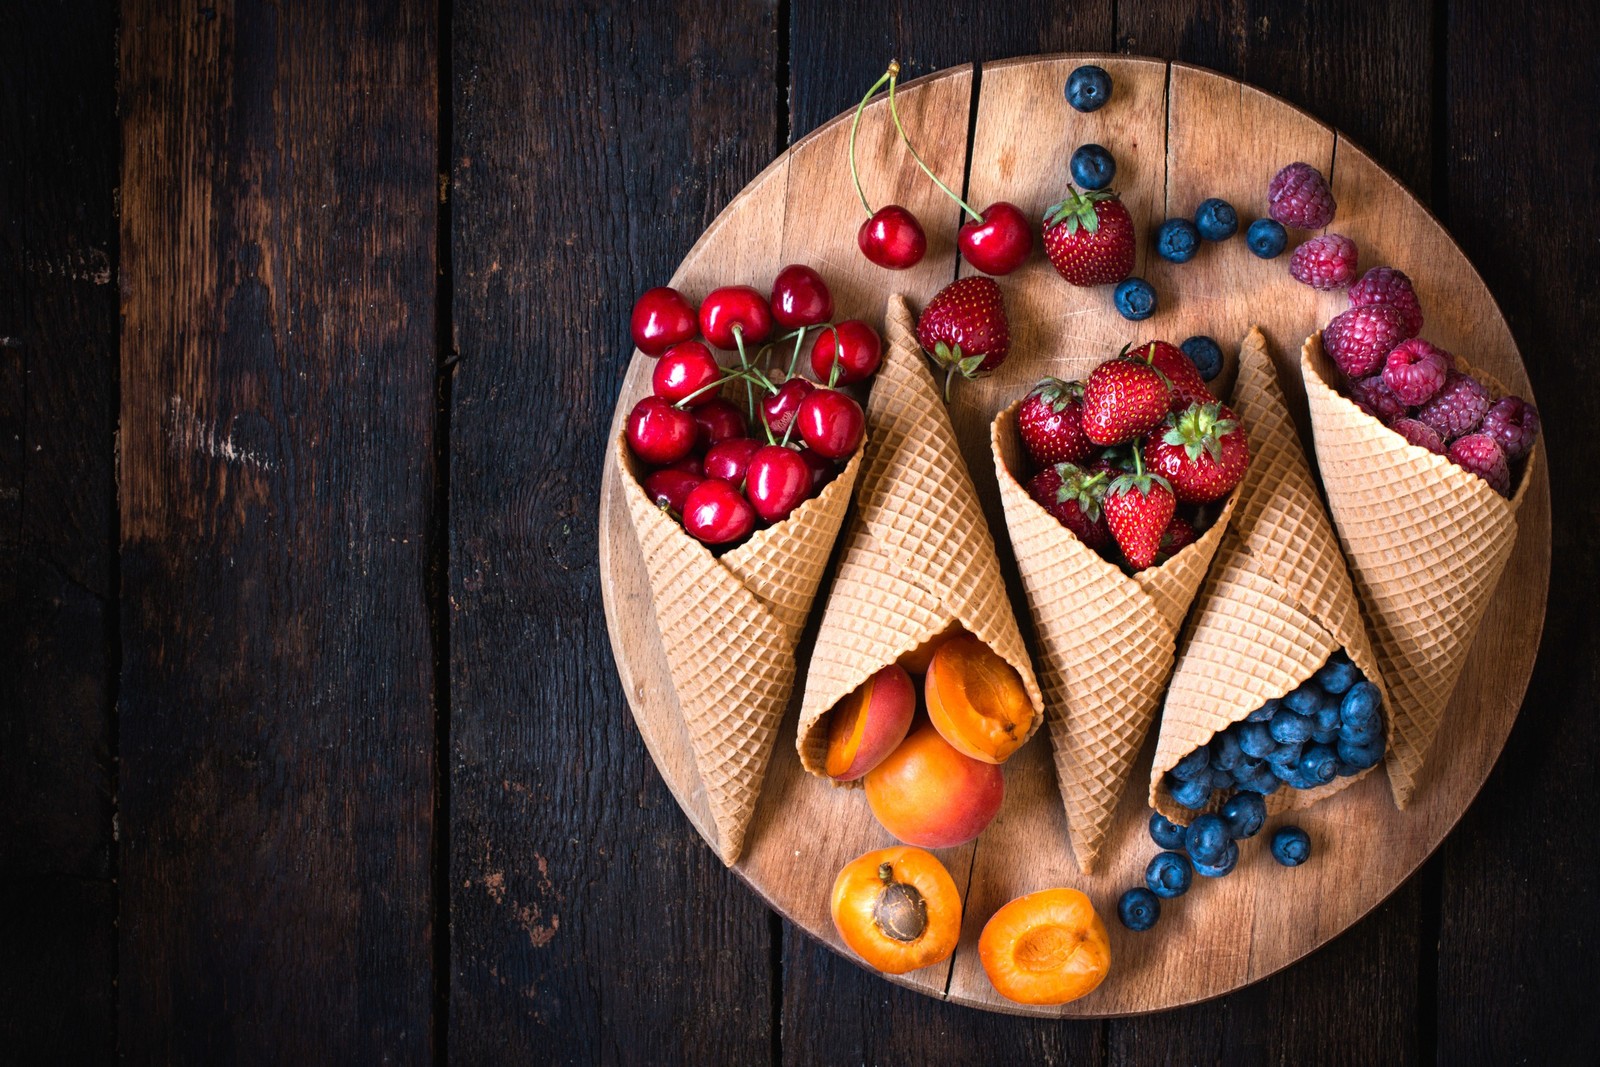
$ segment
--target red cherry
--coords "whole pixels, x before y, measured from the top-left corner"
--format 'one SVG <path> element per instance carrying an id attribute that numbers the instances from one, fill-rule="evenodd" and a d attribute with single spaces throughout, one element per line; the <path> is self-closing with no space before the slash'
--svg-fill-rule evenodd
<path id="1" fill-rule="evenodd" d="M 864 380 L 876 372 L 881 362 L 882 350 L 881 339 L 876 331 L 860 320 L 845 320 L 832 329 L 823 330 L 812 350 L 811 361 L 813 370 L 819 382 L 829 382 L 835 358 L 839 363 L 838 379 L 832 379 L 837 384 L 853 384 Z"/>
<path id="2" fill-rule="evenodd" d="M 832 478 L 837 468 L 833 462 L 810 449 L 804 449 L 800 453 L 802 459 L 806 464 L 811 476 L 812 492 L 818 492 Z"/>
<path id="3" fill-rule="evenodd" d="M 767 522 L 780 522 L 811 495 L 813 485 L 810 467 L 796 450 L 783 446 L 767 445 L 759 449 L 750 460 L 747 473 L 746 494 L 757 514 Z"/>
<path id="4" fill-rule="evenodd" d="M 687 411 L 675 407 L 661 397 L 647 396 L 636 404 L 630 413 L 627 423 L 627 439 L 635 455 L 649 464 L 663 466 L 681 459 L 690 453 L 696 441 L 696 418 Z"/>
<path id="5" fill-rule="evenodd" d="M 889 269 L 899 270 L 909 268 L 920 262 L 926 252 L 927 242 L 924 231 L 915 216 L 907 209 L 898 205 L 889 205 L 880 209 L 865 221 L 858 231 L 858 244 L 863 254 L 873 263 Z"/>
<path id="6" fill-rule="evenodd" d="M 824 457 L 836 460 L 849 456 L 859 445 L 864 435 L 865 421 L 863 411 L 856 401 L 844 393 L 830 389 L 820 389 L 809 396 L 801 403 L 797 416 L 797 422 L 801 435 L 810 447 Z"/>
<path id="7" fill-rule="evenodd" d="M 703 461 L 701 457 L 692 453 L 669 465 L 665 468 L 691 474 L 698 478 L 704 478 Z"/>
<path id="8" fill-rule="evenodd" d="M 747 435 L 746 415 L 725 399 L 717 398 L 708 403 L 695 407 L 692 412 L 692 419 L 698 428 L 697 442 L 700 447 L 708 449 L 722 441 Z"/>
<path id="9" fill-rule="evenodd" d="M 809 266 L 793 264 L 783 268 L 774 280 L 770 302 L 774 318 L 781 327 L 789 330 L 826 322 L 832 318 L 834 305 L 831 292 L 820 274 Z"/>
<path id="10" fill-rule="evenodd" d="M 748 500 L 729 482 L 713 478 L 704 481 L 689 493 L 682 512 L 684 527 L 692 535 L 705 544 L 723 544 L 743 538 L 754 528 L 756 514 Z"/>
<path id="11" fill-rule="evenodd" d="M 714 346 L 726 350 L 736 349 L 737 345 L 734 333 L 736 326 L 742 333 L 742 340 L 746 345 L 759 344 L 770 336 L 773 323 L 772 311 L 763 295 L 752 286 L 725 286 L 712 291 L 702 303 L 699 312 L 700 333 Z"/>
<path id="12" fill-rule="evenodd" d="M 762 446 L 760 442 L 748 437 L 738 437 L 725 440 L 711 447 L 706 454 L 703 465 L 706 476 L 727 481 L 737 486 L 744 482 L 748 465 L 752 457 Z"/>
<path id="13" fill-rule="evenodd" d="M 717 390 L 705 388 L 723 377 L 721 367 L 708 348 L 697 341 L 686 341 L 674 345 L 661 355 L 652 373 L 652 382 L 654 394 L 672 403 L 684 402 L 688 407 L 699 407 L 717 398 Z"/>
<path id="14" fill-rule="evenodd" d="M 816 386 L 807 379 L 796 377 L 781 384 L 776 392 L 767 396 L 761 403 L 764 421 L 773 434 L 781 435 L 787 432 L 801 402 L 815 390 Z"/>
<path id="15" fill-rule="evenodd" d="M 1028 219 L 1015 205 L 1003 201 L 992 204 L 981 213 L 981 220 L 969 220 L 958 229 L 958 245 L 962 256 L 977 269 L 991 275 L 1007 275 L 1023 263 L 1032 251 L 1033 235 Z"/>
<path id="16" fill-rule="evenodd" d="M 648 497 L 659 506 L 665 505 L 675 513 L 681 514 L 689 493 L 705 479 L 701 477 L 670 467 L 653 472 L 644 479 L 643 486 Z"/>
<path id="17" fill-rule="evenodd" d="M 632 310 L 631 321 L 632 338 L 636 346 L 648 356 L 659 356 L 671 346 L 695 337 L 696 309 L 680 292 L 669 287 L 657 287 L 648 290 L 638 298 Z"/>

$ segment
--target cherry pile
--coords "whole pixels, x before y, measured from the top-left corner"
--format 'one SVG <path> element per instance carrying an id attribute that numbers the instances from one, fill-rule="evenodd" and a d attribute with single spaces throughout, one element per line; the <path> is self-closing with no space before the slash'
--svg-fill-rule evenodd
<path id="1" fill-rule="evenodd" d="M 665 286 L 642 293 L 632 310 L 631 329 L 634 345 L 657 361 L 652 374 L 652 394 L 637 402 L 626 420 L 626 438 L 633 455 L 651 469 L 641 478 L 646 494 L 704 544 L 723 547 L 739 543 L 759 527 L 781 522 L 820 490 L 863 443 L 866 417 L 858 400 L 843 389 L 864 382 L 878 369 L 883 354 L 880 336 L 859 319 L 833 323 L 833 297 L 820 273 L 795 263 L 778 272 L 769 297 L 747 284 L 714 289 L 696 309 L 681 292 Z M 800 375 L 799 364 L 807 335 L 817 330 L 809 360 L 815 380 Z M 711 348 L 737 353 L 737 366 L 723 366 Z M 743 384 L 743 407 L 727 397 L 737 396 Z"/>

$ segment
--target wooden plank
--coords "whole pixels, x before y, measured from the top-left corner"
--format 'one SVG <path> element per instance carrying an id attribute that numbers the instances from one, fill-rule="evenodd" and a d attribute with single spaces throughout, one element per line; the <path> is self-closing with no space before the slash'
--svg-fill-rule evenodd
<path id="1" fill-rule="evenodd" d="M 451 916 L 449 1053 L 461 1062 L 760 1062 L 772 1049 L 773 925 L 759 900 L 733 880 L 679 812 L 646 755 L 609 662 L 596 551 L 637 551 L 629 527 L 598 532 L 591 519 L 613 405 L 630 352 L 626 322 L 635 294 L 665 281 L 702 228 L 770 159 L 779 140 L 778 29 L 772 7 L 709 1 L 668 10 L 584 13 L 563 6 L 457 1 L 453 10 L 451 201 L 456 368 L 451 399 L 450 628 L 451 648 L 450 867 Z M 739 240 L 739 252 L 708 267 L 693 285 L 697 296 L 721 281 L 769 284 L 777 248 Z M 686 752 L 657 760 L 674 788 Z M 654 624 L 646 603 L 625 612 Z"/>
<path id="2" fill-rule="evenodd" d="M 0 734 L 0 1043 L 18 1061 L 107 1062 L 115 1056 L 115 873 L 112 829 L 115 620 L 115 414 L 117 299 L 114 279 L 117 146 L 115 79 L 115 12 L 106 4 L 82 2 L 53 5 L 9 5 L 0 16 L 0 605 L 0 673 L 7 696 Z"/>
<path id="3" fill-rule="evenodd" d="M 426 583 L 434 384 L 436 23 L 431 3 L 390 11 L 307 2 L 219 4 L 194 13 L 134 0 L 123 9 L 121 69 L 124 125 L 121 461 L 124 655 L 122 683 L 120 1053 L 131 1061 L 424 1061 L 431 1055 L 430 859 L 434 723 Z"/>

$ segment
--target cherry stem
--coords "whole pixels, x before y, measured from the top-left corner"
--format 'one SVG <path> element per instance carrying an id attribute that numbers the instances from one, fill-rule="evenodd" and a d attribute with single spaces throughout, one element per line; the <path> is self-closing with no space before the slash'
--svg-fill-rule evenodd
<path id="1" fill-rule="evenodd" d="M 899 67 L 897 61 L 891 60 L 887 70 L 872 86 L 859 103 L 852 122 L 849 138 L 849 163 L 852 180 L 861 202 L 869 217 L 874 213 L 863 191 L 857 167 L 855 150 L 856 136 L 865 106 L 883 85 L 888 81 L 891 87 L 891 104 L 893 80 L 898 75 Z"/>
<path id="2" fill-rule="evenodd" d="M 794 376 L 807 328 L 803 325 L 796 333 L 793 351 L 786 372 L 786 380 Z"/>
<path id="3" fill-rule="evenodd" d="M 825 328 L 833 335 L 834 353 L 829 372 L 827 387 L 832 390 L 836 385 L 841 367 L 841 358 L 842 346 L 837 328 L 829 323 Z"/>
<path id="4" fill-rule="evenodd" d="M 732 329 L 742 369 L 748 374 L 752 369 L 744 347 L 742 326 L 735 324 Z M 754 390 L 750 379 L 747 375 L 745 379 L 747 399 L 747 409 L 749 416 L 752 420 L 756 418 L 756 409 L 754 399 Z"/>
<path id="5" fill-rule="evenodd" d="M 926 164 L 920 156 L 906 133 L 897 111 L 895 92 L 897 84 L 897 77 L 890 76 L 888 94 L 891 118 L 904 144 L 917 165 L 934 183 L 940 189 L 956 203 L 975 221 L 982 221 L 982 215 L 971 207 L 965 200 L 950 189 Z M 898 68 L 895 64 L 894 73 L 898 74 Z"/>
<path id="6" fill-rule="evenodd" d="M 694 398 L 712 390 L 719 389 L 729 381 L 742 380 L 749 380 L 742 371 L 732 371 L 699 388 L 677 401 L 674 406 L 683 410 Z"/>

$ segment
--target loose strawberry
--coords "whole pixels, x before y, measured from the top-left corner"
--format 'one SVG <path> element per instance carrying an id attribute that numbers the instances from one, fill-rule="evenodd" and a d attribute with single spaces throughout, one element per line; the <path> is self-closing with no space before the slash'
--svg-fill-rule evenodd
<path id="1" fill-rule="evenodd" d="M 1024 447 L 1035 464 L 1042 467 L 1061 462 L 1077 463 L 1095 452 L 1095 446 L 1083 433 L 1083 384 L 1079 382 L 1063 382 L 1054 378 L 1044 378 L 1031 390 L 1018 409 L 1017 424 Z"/>
<path id="2" fill-rule="evenodd" d="M 1135 256 L 1135 237 L 1133 220 L 1115 192 L 1108 190 L 1081 193 L 1069 185 L 1066 197 L 1046 210 L 1044 218 L 1043 243 L 1052 265 L 1065 280 L 1076 286 L 1085 287 L 1120 282 L 1132 272 Z"/>
<path id="3" fill-rule="evenodd" d="M 1147 362 L 1125 356 L 1119 356 L 1099 365 L 1090 375 L 1085 387 L 1083 425 L 1085 434 L 1094 444 L 1109 445 L 1126 443 L 1154 428 L 1166 417 L 1170 406 L 1170 393 L 1166 379 Z"/>
<path id="4" fill-rule="evenodd" d="M 1192 524 L 1181 516 L 1174 515 L 1161 536 L 1158 554 L 1155 561 L 1158 565 L 1164 563 L 1197 539 L 1197 534 Z"/>
<path id="5" fill-rule="evenodd" d="M 1109 543 L 1110 536 L 1102 506 L 1109 478 L 1106 473 L 1091 473 L 1070 462 L 1062 462 L 1042 468 L 1028 483 L 1026 488 L 1030 496 L 1089 548 L 1098 551 Z"/>
<path id="6" fill-rule="evenodd" d="M 1103 506 L 1108 525 L 1125 558 L 1136 572 L 1152 565 L 1160 551 L 1161 538 L 1174 516 L 1176 502 L 1171 487 L 1163 476 L 1144 471 L 1141 464 L 1136 472 L 1123 474 L 1114 481 L 1107 493 Z"/>
<path id="7" fill-rule="evenodd" d="M 1171 411 L 1180 412 L 1192 405 L 1212 403 L 1216 400 L 1192 360 L 1178 347 L 1163 341 L 1148 341 L 1129 347 L 1124 354 L 1147 361 L 1168 379 L 1172 392 Z"/>
<path id="8" fill-rule="evenodd" d="M 945 393 L 948 400 L 950 382 L 957 373 L 969 379 L 993 370 L 1003 363 L 1009 351 L 1009 330 L 1001 289 L 991 278 L 974 276 L 957 280 L 936 294 L 921 314 L 916 330 L 919 343 L 937 365 L 946 372 Z"/>
<path id="9" fill-rule="evenodd" d="M 1224 497 L 1241 481 L 1249 465 L 1249 446 L 1246 434 L 1232 411 L 1218 402 L 1194 406 L 1168 419 L 1164 433 L 1152 434 L 1146 441 L 1143 453 L 1144 465 L 1168 479 L 1177 499 L 1184 503 L 1207 503 Z"/>

